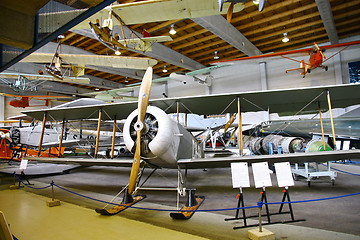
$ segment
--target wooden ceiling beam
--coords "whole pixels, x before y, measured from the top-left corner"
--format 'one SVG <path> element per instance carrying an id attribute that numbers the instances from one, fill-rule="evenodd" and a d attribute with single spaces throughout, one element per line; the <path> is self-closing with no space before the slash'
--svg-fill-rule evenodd
<path id="1" fill-rule="evenodd" d="M 88 39 L 78 44 L 76 47 L 80 47 L 85 44 L 90 43 L 88 42 L 94 41 L 94 40 L 90 38 L 86 38 Z"/>
<path id="2" fill-rule="evenodd" d="M 91 50 L 96 47 L 102 44 L 102 43 L 98 41 L 93 44 L 85 48 L 85 50 L 89 50 L 87 51 Z"/>
<path id="3" fill-rule="evenodd" d="M 78 34 L 71 32 L 67 32 L 67 33 L 61 41 L 64 42 L 68 40 L 74 36 Z"/>
<path id="4" fill-rule="evenodd" d="M 81 41 L 87 38 L 88 37 L 82 36 L 78 36 L 75 40 L 71 41 L 68 45 L 72 46 Z"/>

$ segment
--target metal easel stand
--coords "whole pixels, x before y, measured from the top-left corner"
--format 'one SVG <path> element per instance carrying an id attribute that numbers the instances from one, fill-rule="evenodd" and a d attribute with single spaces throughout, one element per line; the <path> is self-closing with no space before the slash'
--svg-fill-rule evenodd
<path id="1" fill-rule="evenodd" d="M 259 193 L 262 195 L 258 204 L 259 205 L 259 209 L 261 209 L 264 204 L 265 206 L 265 214 L 255 215 L 249 216 L 245 216 L 245 209 L 241 209 L 243 210 L 243 216 L 241 217 L 238 216 L 239 210 L 239 208 L 236 212 L 236 214 L 234 218 L 229 218 L 224 220 L 226 221 L 240 219 L 244 219 L 244 225 L 242 226 L 237 226 L 233 227 L 234 230 L 244 228 L 250 227 L 259 226 L 282 223 L 290 223 L 294 222 L 305 221 L 305 219 L 295 219 L 292 207 L 290 201 L 290 197 L 288 187 L 286 187 L 283 191 L 284 194 L 281 202 L 283 202 L 280 206 L 278 212 L 272 213 L 270 213 L 267 198 L 265 187 L 263 187 L 263 191 Z M 270 216 L 275 215 L 279 215 L 282 214 L 290 214 L 291 220 L 283 221 L 271 221 L 271 220 Z M 259 219 L 259 224 L 254 224 L 248 225 L 246 221 L 246 218 L 253 218 L 258 216 L 261 220 L 261 217 L 266 217 L 266 222 L 264 223 L 260 220 Z M 244 203 L 243 199 L 242 195 L 238 199 L 238 209 L 241 204 L 242 208 Z M 285 204 L 288 204 L 289 210 L 289 211 L 284 212 L 283 209 Z M 289 203 L 284 203 L 285 201 Z"/>
<path id="2" fill-rule="evenodd" d="M 240 192 L 236 197 L 238 200 L 236 213 L 234 218 L 226 218 L 225 221 L 230 221 L 239 219 L 243 219 L 244 225 L 245 226 L 247 226 L 247 221 L 245 211 L 244 205 L 245 207 L 243 195 L 242 188 L 240 188 Z M 239 209 L 241 206 L 242 210 L 242 217 L 239 217 L 240 209 Z"/>
<path id="3" fill-rule="evenodd" d="M 329 160 L 326 165 L 328 170 L 324 171 L 323 171 L 319 169 L 319 163 L 313 163 L 315 164 L 313 167 L 308 165 L 310 164 L 308 163 L 304 163 L 304 167 L 299 167 L 299 164 L 295 163 L 295 165 L 293 169 L 292 167 L 292 172 L 296 181 L 297 177 L 297 176 L 301 176 L 307 179 L 308 186 L 310 187 L 311 183 L 311 179 L 315 178 L 324 177 L 330 177 L 332 185 L 334 185 L 337 174 L 335 171 L 331 171 L 330 162 Z"/>

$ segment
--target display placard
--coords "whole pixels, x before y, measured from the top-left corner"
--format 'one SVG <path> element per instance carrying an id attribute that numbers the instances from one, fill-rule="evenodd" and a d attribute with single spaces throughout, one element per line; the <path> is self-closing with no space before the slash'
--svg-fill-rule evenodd
<path id="1" fill-rule="evenodd" d="M 291 167 L 289 162 L 280 162 L 282 163 L 277 163 L 273 164 L 275 165 L 276 175 L 279 188 L 280 187 L 285 187 L 294 186 L 294 181 L 292 175 Z"/>
<path id="2" fill-rule="evenodd" d="M 27 168 L 28 160 L 21 160 L 20 167 L 21 170 L 25 170 Z"/>
<path id="3" fill-rule="evenodd" d="M 237 163 L 231 163 L 231 167 L 232 179 L 233 188 L 239 188 L 250 187 L 250 182 L 248 168 L 248 164 L 245 162 L 239 162 Z"/>
<path id="4" fill-rule="evenodd" d="M 252 163 L 252 168 L 254 177 L 255 185 L 256 188 L 260 188 L 265 187 L 272 186 L 272 185 L 269 168 L 268 167 L 268 163 L 266 162 L 261 162 L 257 163 Z"/>

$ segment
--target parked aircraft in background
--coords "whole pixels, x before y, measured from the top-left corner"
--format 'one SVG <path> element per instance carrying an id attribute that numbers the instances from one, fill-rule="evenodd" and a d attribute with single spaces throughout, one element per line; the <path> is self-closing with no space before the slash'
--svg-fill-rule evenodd
<path id="1" fill-rule="evenodd" d="M 212 66 L 206 68 L 200 69 L 185 73 L 171 73 L 170 76 L 155 79 L 151 82 L 154 84 L 160 84 L 169 81 L 174 80 L 186 84 L 191 81 L 194 81 L 211 86 L 213 78 L 211 72 L 217 69 L 229 66 L 232 66 L 229 64 L 220 65 Z M 98 91 L 84 94 L 81 95 L 86 96 L 94 96 L 96 99 L 107 102 L 120 102 L 127 101 L 136 100 L 136 97 L 129 96 L 125 94 L 133 91 L 140 88 L 141 82 L 132 84 L 126 86 L 122 88 L 102 91 Z"/>
<path id="2" fill-rule="evenodd" d="M 72 98 L 68 96 L 60 96 L 40 95 L 31 95 L 27 96 L 8 94 L 4 93 L 0 93 L 0 95 L 17 98 L 19 97 L 21 99 L 17 99 L 9 101 L 8 104 L 14 107 L 21 108 L 32 107 L 45 106 L 49 106 L 49 101 L 52 100 L 61 100 Z M 29 103 L 31 98 L 35 98 L 40 100 L 44 100 L 46 104 L 42 105 L 30 105 L 30 103 Z"/>
<path id="3" fill-rule="evenodd" d="M 323 96 L 324 91 L 329 96 L 330 91 L 334 107 L 343 107 L 360 103 L 357 94 L 360 89 L 360 85 L 349 85 L 326 86 L 295 89 L 234 93 L 190 97 L 168 98 L 149 100 L 152 75 L 152 68 L 148 68 L 145 74 L 140 88 L 138 101 L 107 104 L 101 104 L 82 107 L 57 108 L 23 112 L 33 117 L 39 119 L 46 115 L 50 115 L 52 119 L 59 120 L 85 119 L 97 112 L 99 121 L 104 120 L 113 120 L 126 118 L 123 131 L 123 135 L 126 147 L 135 154 L 133 159 L 103 159 L 99 160 L 93 159 L 67 158 L 63 159 L 27 158 L 44 162 L 123 166 L 132 166 L 128 185 L 124 190 L 123 204 L 107 209 L 96 209 L 100 214 L 112 215 L 124 210 L 128 207 L 143 199 L 144 195 L 135 195 L 141 186 L 140 179 L 144 171 L 140 171 L 140 165 L 149 166 L 156 169 L 161 168 L 174 168 L 178 170 L 179 178 L 177 190 L 179 194 L 183 196 L 186 189 L 182 169 L 201 168 L 229 167 L 231 162 L 258 162 L 267 161 L 271 163 L 285 161 L 300 163 L 309 161 L 316 162 L 323 162 L 331 160 L 350 159 L 360 157 L 360 150 L 311 152 L 278 155 L 242 156 L 242 143 L 239 139 L 239 156 L 204 158 L 204 149 L 202 144 L 198 142 L 192 134 L 176 121 L 172 120 L 162 109 L 166 109 L 170 113 L 177 113 L 190 110 L 199 114 L 209 115 L 223 112 L 238 113 L 257 110 L 259 106 L 269 108 L 271 112 L 289 112 L 302 107 L 317 96 L 317 100 L 323 107 L 330 97 Z M 194 192 L 188 190 L 188 201 L 189 205 L 182 208 L 182 212 L 171 214 L 173 218 L 189 219 L 204 199 L 194 196 Z M 307 107 L 311 109 L 318 109 L 318 104 L 311 102 Z M 283 101 L 290 98 L 292 99 L 291 103 Z M 241 137 L 241 128 L 238 133 Z M 239 127 L 243 126 L 240 122 Z"/>
<path id="4" fill-rule="evenodd" d="M 308 48 L 290 51 L 274 53 L 260 55 L 235 59 L 219 61 L 214 62 L 211 64 L 222 64 L 232 62 L 236 62 L 245 60 L 258 59 L 277 57 L 279 56 L 296 62 L 300 63 L 300 68 L 288 69 L 285 71 L 286 73 L 290 71 L 298 70 L 303 77 L 308 73 L 309 73 L 316 68 L 322 68 L 326 71 L 328 70 L 328 66 L 322 65 L 327 61 L 344 50 L 351 46 L 360 44 L 360 41 L 354 41 L 352 42 L 342 43 L 338 44 L 323 46 L 319 47 L 315 42 L 313 48 Z M 340 49 L 329 57 L 325 58 L 324 52 L 328 49 Z M 298 60 L 293 58 L 301 55 L 310 55 L 308 62 L 305 62 L 305 60 Z"/>

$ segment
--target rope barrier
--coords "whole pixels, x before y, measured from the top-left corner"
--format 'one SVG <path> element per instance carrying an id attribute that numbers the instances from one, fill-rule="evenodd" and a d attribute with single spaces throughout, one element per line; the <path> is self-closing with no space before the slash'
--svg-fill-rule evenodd
<path id="1" fill-rule="evenodd" d="M 353 196 L 360 195 L 360 192 L 354 193 L 345 195 L 330 197 L 317 199 L 303 200 L 283 202 L 265 202 L 261 201 L 257 202 L 257 205 L 245 207 L 241 207 L 217 209 L 207 209 L 187 210 L 169 209 L 165 209 L 149 208 L 133 206 L 128 206 L 126 207 L 142 210 L 156 211 L 163 212 L 190 212 L 194 211 L 201 212 L 206 212 L 229 211 L 242 209 L 261 208 L 263 205 L 267 205 L 290 204 L 303 203 L 330 200 Z M 32 187 L 25 183 L 15 174 L 14 174 L 17 179 L 25 186 L 36 190 L 40 190 L 48 188 L 54 186 L 69 193 L 85 198 L 95 201 L 111 205 L 125 206 L 125 205 L 109 202 L 91 197 L 75 192 L 60 186 L 56 184 L 52 181 L 48 186 L 40 188 L 36 188 Z"/>
<path id="2" fill-rule="evenodd" d="M 359 176 L 360 176 L 360 174 L 353 173 L 345 171 L 332 167 L 330 167 L 330 168 L 339 172 L 345 173 L 350 175 Z"/>

